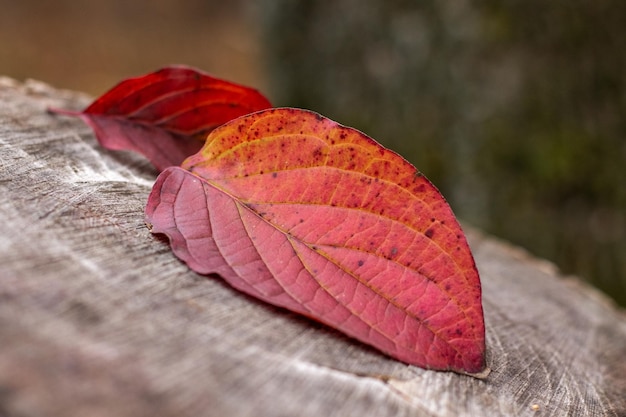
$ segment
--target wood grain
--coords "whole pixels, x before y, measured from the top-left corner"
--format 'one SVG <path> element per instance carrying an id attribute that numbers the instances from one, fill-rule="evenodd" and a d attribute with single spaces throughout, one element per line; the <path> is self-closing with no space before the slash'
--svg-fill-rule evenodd
<path id="1" fill-rule="evenodd" d="M 489 365 L 493 371 L 485 381 L 455 374 L 427 371 L 399 363 L 326 327 L 256 301 L 231 289 L 218 277 L 197 275 L 176 259 L 165 242 L 151 235 L 144 224 L 143 208 L 156 175 L 144 159 L 127 153 L 107 151 L 99 147 L 90 131 L 79 121 L 46 114 L 46 106 L 80 109 L 90 101 L 85 95 L 57 90 L 37 82 L 20 83 L 0 77 L 0 367 L 0 416 L 319 416 L 626 416 L 626 315 L 603 296 L 575 278 L 560 276 L 550 263 L 532 258 L 521 250 L 470 229 L 468 233 L 483 282 Z"/>

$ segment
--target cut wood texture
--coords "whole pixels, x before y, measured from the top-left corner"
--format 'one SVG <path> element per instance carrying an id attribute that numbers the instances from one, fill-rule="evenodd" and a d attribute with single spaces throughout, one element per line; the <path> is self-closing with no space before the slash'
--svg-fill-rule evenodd
<path id="1" fill-rule="evenodd" d="M 38 82 L 21 83 L 0 78 L 0 290 L 0 415 L 91 416 L 476 416 L 626 416 L 626 315 L 599 293 L 576 279 L 560 276 L 549 263 L 532 258 L 520 250 L 469 228 L 467 232 L 482 280 L 487 343 L 487 363 L 492 371 L 486 379 L 426 370 L 403 364 L 324 326 L 252 299 L 230 288 L 218 277 L 197 275 L 174 256 L 166 242 L 148 233 L 142 213 L 156 174 L 147 160 L 129 153 L 108 151 L 98 146 L 90 130 L 79 121 L 46 114 L 47 106 L 81 109 L 90 101 L 87 96 L 55 90 Z"/>

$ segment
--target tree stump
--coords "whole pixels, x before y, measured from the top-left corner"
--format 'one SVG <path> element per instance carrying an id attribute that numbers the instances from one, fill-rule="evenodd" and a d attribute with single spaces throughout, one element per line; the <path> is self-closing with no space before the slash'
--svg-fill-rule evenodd
<path id="1" fill-rule="evenodd" d="M 145 159 L 129 153 L 107 151 L 99 146 L 90 130 L 81 121 L 47 114 L 47 106 L 81 109 L 90 101 L 85 95 L 57 90 L 35 81 L 20 82 L 0 77 L 0 288 L 0 416 L 430 416 L 626 416 L 626 315 L 595 290 L 572 277 L 562 277 L 550 263 L 532 257 L 519 249 L 467 227 L 467 233 L 482 278 L 490 375 L 483 380 L 451 373 L 428 371 L 400 363 L 329 328 L 245 296 L 227 286 L 218 276 L 199 276 L 174 257 L 166 242 L 150 234 L 144 223 L 143 209 L 156 174 Z"/>

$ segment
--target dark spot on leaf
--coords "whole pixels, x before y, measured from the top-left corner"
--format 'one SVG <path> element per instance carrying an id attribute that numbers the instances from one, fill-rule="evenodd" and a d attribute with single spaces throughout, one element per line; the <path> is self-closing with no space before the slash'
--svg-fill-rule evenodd
<path id="1" fill-rule="evenodd" d="M 275 179 L 278 175 L 278 173 L 274 172 L 272 174 L 273 179 L 274 177 Z"/>
<path id="2" fill-rule="evenodd" d="M 313 151 L 313 157 L 316 158 L 316 159 L 321 157 L 322 155 L 322 151 L 320 146 Z"/>
<path id="3" fill-rule="evenodd" d="M 364 261 L 363 260 L 359 260 L 358 262 L 358 266 L 360 267 L 364 265 Z"/>
<path id="4" fill-rule="evenodd" d="M 429 239 L 433 239 L 432 238 L 434 234 L 434 230 L 431 228 L 427 229 L 424 234 L 426 235 L 425 236 L 429 238 Z"/>

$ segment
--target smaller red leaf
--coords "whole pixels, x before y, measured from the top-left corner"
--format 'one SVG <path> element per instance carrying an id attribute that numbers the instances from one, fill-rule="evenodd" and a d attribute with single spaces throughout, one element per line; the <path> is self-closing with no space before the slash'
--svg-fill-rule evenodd
<path id="1" fill-rule="evenodd" d="M 48 109 L 52 112 L 80 117 L 93 129 L 100 144 L 107 149 L 118 150 L 132 150 L 146 156 L 159 171 L 171 166 L 180 165 L 185 158 L 195 153 L 203 146 L 206 135 L 216 127 L 239 116 L 271 107 L 270 102 L 256 90 L 213 77 L 196 69 L 183 66 L 171 66 L 140 77 L 124 80 L 99 98 L 83 111 L 78 112 L 56 109 Z"/>

